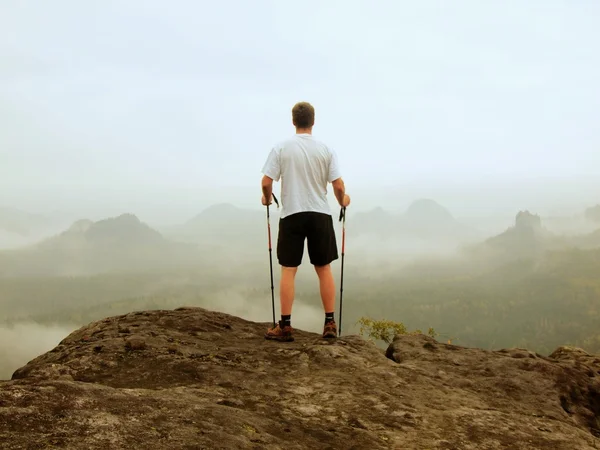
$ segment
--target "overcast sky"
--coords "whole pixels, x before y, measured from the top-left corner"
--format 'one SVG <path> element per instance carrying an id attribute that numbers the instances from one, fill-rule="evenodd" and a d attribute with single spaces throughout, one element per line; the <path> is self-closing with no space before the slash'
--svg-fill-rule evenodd
<path id="1" fill-rule="evenodd" d="M 299 100 L 311 101 L 316 109 L 315 134 L 338 151 L 350 195 L 385 186 L 421 186 L 423 194 L 452 185 L 465 190 L 494 188 L 492 182 L 560 177 L 592 180 L 600 174 L 600 2 L 594 1 L 379 1 L 160 1 L 2 0 L 0 7 L 0 204 L 62 207 L 75 200 L 106 206 L 118 196 L 124 209 L 142 198 L 155 198 L 158 205 L 183 204 L 182 198 L 237 202 L 260 197 L 258 185 L 265 157 L 273 144 L 293 132 L 290 108 Z M 590 193 L 590 186 L 577 185 L 567 194 Z"/>

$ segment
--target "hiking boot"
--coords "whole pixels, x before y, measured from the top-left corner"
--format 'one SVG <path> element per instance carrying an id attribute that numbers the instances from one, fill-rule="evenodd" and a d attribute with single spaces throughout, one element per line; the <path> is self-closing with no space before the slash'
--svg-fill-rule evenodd
<path id="1" fill-rule="evenodd" d="M 284 341 L 293 341 L 294 339 L 293 334 L 292 336 L 293 328 L 290 326 L 283 326 L 281 321 L 274 327 L 268 329 L 265 335 L 265 339 L 271 340 Z"/>
<path id="2" fill-rule="evenodd" d="M 329 321 L 331 322 L 327 322 L 324 326 L 324 329 L 322 337 L 326 339 L 337 338 L 337 326 L 335 322 L 336 321 Z"/>

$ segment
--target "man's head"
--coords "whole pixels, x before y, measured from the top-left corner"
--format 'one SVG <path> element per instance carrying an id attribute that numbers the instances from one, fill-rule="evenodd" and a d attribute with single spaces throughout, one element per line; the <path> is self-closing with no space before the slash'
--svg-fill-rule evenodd
<path id="1" fill-rule="evenodd" d="M 314 124 L 314 117 L 315 113 L 314 108 L 310 103 L 306 102 L 299 102 L 293 106 L 292 113 L 293 123 L 296 128 L 303 129 L 310 129 Z"/>

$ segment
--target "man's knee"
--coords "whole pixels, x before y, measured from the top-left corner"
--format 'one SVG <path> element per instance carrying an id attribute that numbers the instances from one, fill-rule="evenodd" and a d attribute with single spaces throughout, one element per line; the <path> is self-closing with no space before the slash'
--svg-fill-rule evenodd
<path id="1" fill-rule="evenodd" d="M 326 264 L 324 265 L 314 265 L 315 270 L 319 275 L 328 273 L 329 271 L 330 273 L 331 265 L 332 264 Z"/>
<path id="2" fill-rule="evenodd" d="M 281 269 L 282 273 L 286 273 L 295 275 L 298 269 L 298 266 L 287 266 L 281 265 Z"/>

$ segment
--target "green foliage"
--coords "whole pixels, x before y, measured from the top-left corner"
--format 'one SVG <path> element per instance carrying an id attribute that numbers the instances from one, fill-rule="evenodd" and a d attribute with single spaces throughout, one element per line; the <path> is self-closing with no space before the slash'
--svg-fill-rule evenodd
<path id="1" fill-rule="evenodd" d="M 360 325 L 360 334 L 364 336 L 365 334 L 369 339 L 376 340 L 380 340 L 388 344 L 390 344 L 396 335 L 413 334 L 423 334 L 419 329 L 409 332 L 404 324 L 400 322 L 396 322 L 389 320 L 377 320 L 367 317 L 361 317 L 357 323 Z M 436 337 L 436 333 L 434 329 L 430 327 L 427 334 L 432 337 Z"/>

